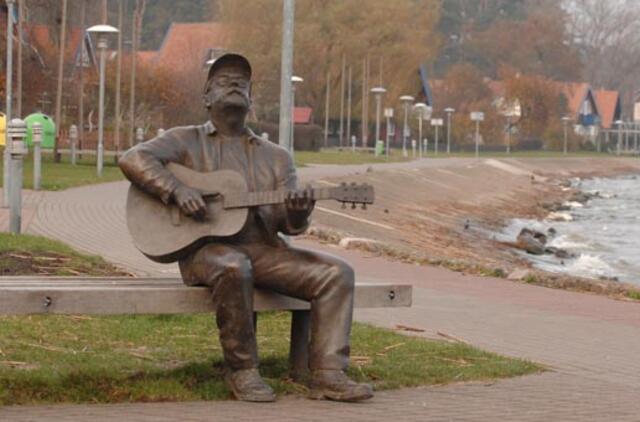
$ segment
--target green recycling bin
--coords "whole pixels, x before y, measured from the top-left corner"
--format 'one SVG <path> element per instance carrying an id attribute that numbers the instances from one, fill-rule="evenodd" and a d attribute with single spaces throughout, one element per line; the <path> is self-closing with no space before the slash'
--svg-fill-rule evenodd
<path id="1" fill-rule="evenodd" d="M 378 156 L 382 155 L 383 154 L 385 150 L 384 141 L 380 140 L 377 140 L 375 146 L 375 155 Z"/>
<path id="2" fill-rule="evenodd" d="M 52 118 L 42 113 L 34 113 L 26 117 L 25 122 L 27 125 L 27 135 L 26 140 L 28 147 L 32 146 L 32 125 L 37 122 L 41 124 L 43 132 L 42 145 L 42 149 L 53 149 L 55 141 L 56 129 L 55 124 Z"/>

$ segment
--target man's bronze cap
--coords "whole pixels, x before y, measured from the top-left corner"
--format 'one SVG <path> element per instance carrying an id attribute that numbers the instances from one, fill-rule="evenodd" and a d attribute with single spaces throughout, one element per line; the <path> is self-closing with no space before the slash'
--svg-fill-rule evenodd
<path id="1" fill-rule="evenodd" d="M 235 53 L 226 53 L 219 57 L 214 60 L 209 69 L 208 74 L 207 80 L 211 79 L 215 72 L 222 67 L 230 64 L 239 66 L 247 72 L 250 80 L 252 73 L 252 69 L 250 64 L 247 58 L 239 54 Z"/>

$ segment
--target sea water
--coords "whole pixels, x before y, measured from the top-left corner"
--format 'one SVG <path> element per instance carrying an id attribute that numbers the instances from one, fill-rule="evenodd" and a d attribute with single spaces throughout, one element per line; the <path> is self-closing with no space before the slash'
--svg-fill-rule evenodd
<path id="1" fill-rule="evenodd" d="M 585 204 L 577 203 L 566 203 L 571 209 L 551 216 L 555 221 L 548 219 L 542 221 L 519 219 L 514 219 L 498 236 L 499 240 L 514 242 L 521 228 L 528 227 L 546 233 L 549 228 L 554 228 L 557 233 L 554 237 L 550 237 L 547 246 L 565 249 L 576 257 L 561 259 L 551 255 L 538 256 L 524 254 L 536 267 L 549 271 L 585 277 L 614 279 L 640 285 L 640 176 L 627 176 L 614 178 L 596 178 L 585 180 L 573 179 L 573 186 L 585 192 L 598 194 Z"/>

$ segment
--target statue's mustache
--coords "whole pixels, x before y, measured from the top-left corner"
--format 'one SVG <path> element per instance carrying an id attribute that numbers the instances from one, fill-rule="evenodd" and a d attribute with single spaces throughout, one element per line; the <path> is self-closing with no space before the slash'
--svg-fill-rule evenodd
<path id="1" fill-rule="evenodd" d="M 231 89 L 227 91 L 224 96 L 227 97 L 232 95 L 235 94 L 239 95 L 243 97 L 247 97 L 245 93 L 243 91 L 236 89 Z"/>

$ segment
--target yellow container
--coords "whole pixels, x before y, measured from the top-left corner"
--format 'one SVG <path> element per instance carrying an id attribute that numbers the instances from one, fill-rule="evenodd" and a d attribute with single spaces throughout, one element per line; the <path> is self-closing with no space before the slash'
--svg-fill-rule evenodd
<path id="1" fill-rule="evenodd" d="M 0 112 L 0 146 L 4 146 L 5 145 L 6 135 L 6 116 L 4 113 Z"/>

